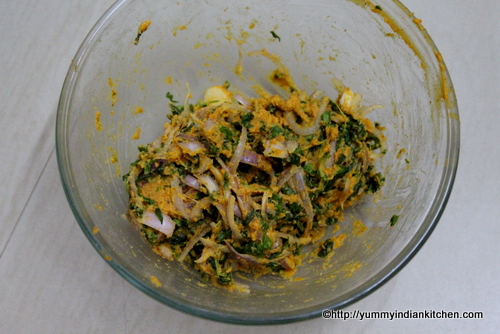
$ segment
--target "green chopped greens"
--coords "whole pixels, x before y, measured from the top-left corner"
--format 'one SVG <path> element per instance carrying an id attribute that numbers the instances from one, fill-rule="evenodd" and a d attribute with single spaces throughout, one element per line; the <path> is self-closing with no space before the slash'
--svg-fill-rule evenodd
<path id="1" fill-rule="evenodd" d="M 278 41 L 281 41 L 281 38 L 273 31 L 270 32 L 273 38 L 278 39 Z"/>

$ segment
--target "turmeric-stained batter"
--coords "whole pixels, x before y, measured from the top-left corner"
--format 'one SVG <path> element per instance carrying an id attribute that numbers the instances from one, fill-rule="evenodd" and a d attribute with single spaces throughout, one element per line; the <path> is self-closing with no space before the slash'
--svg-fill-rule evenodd
<path id="1" fill-rule="evenodd" d="M 385 152 L 385 142 L 381 126 L 365 118 L 365 114 L 377 107 L 360 107 L 361 96 L 344 87 L 338 97 L 330 98 L 320 91 L 309 94 L 297 88 L 277 57 L 262 51 L 254 54 L 268 57 L 279 66 L 271 75 L 279 86 L 290 90 L 286 98 L 266 92 L 260 87 L 257 91 L 260 97 L 250 98 L 228 90 L 228 84 L 208 88 L 203 101 L 194 105 L 185 100 L 184 105 L 177 105 L 169 92 L 172 112 L 161 136 L 149 145 L 139 147 L 139 155 L 124 178 L 130 197 L 128 217 L 136 224 L 158 254 L 169 260 L 186 261 L 215 285 L 241 289 L 232 276 L 237 270 L 258 275 L 274 273 L 288 277 L 293 275 L 303 258 L 303 246 L 310 244 L 316 245 L 315 254 L 322 258 L 341 245 L 346 235 L 331 236 L 323 242 L 327 227 L 343 220 L 343 211 L 358 201 L 364 193 L 377 193 L 385 178 L 374 170 L 373 161 Z"/>

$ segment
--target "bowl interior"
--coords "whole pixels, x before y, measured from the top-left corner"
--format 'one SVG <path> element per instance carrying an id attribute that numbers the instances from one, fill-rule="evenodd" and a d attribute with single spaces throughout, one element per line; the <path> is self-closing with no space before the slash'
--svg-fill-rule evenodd
<path id="1" fill-rule="evenodd" d="M 76 55 L 64 86 L 58 113 L 57 134 L 58 157 L 63 183 L 71 206 L 79 223 L 91 242 L 107 261 L 130 282 L 160 301 L 190 313 L 218 320 L 245 323 L 274 323 L 301 319 L 319 315 L 322 309 L 342 307 L 372 291 L 396 272 L 419 248 L 438 220 L 452 185 L 458 154 L 458 115 L 451 82 L 441 59 L 430 39 L 400 2 L 381 0 L 377 7 L 366 1 L 329 0 L 289 1 L 285 7 L 281 2 L 248 1 L 229 4 L 222 1 L 118 1 L 95 26 Z M 161 133 L 169 110 L 167 92 L 182 100 L 189 82 L 194 102 L 202 98 L 207 87 L 229 81 L 232 89 L 254 97 L 253 85 L 258 84 L 277 94 L 285 94 L 266 79 L 275 66 L 269 59 L 248 56 L 248 52 L 264 48 L 282 58 L 299 87 L 310 92 L 320 88 L 333 98 L 339 95 L 331 79 L 336 78 L 354 91 L 363 94 L 363 105 L 381 104 L 385 107 L 370 113 L 369 118 L 385 126 L 389 151 L 376 165 L 386 178 L 386 183 L 377 197 L 366 197 L 362 203 L 349 210 L 339 232 L 349 236 L 329 261 L 306 261 L 292 281 L 276 277 L 239 277 L 240 281 L 250 286 L 251 294 L 232 293 L 205 283 L 196 272 L 179 263 L 165 261 L 157 256 L 124 217 L 128 199 L 122 178 L 138 155 L 137 147 L 152 141 Z M 151 19 L 151 26 L 141 35 L 138 45 L 134 44 L 139 23 Z M 352 222 L 360 218 L 368 228 L 363 234 L 355 235 Z M 389 221 L 393 215 L 400 215 L 397 224 L 391 228 Z M 140 128 L 140 139 L 132 140 Z"/>

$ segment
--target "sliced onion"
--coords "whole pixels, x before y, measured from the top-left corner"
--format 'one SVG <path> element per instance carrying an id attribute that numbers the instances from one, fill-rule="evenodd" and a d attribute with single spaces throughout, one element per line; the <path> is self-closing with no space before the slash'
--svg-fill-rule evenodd
<path id="1" fill-rule="evenodd" d="M 196 201 L 196 203 L 192 209 L 190 213 L 190 220 L 193 221 L 197 221 L 203 218 L 202 211 L 205 209 L 207 209 L 209 204 L 211 203 L 211 199 L 208 197 L 203 198 L 203 199 Z"/>
<path id="2" fill-rule="evenodd" d="M 184 179 L 184 183 L 189 186 L 195 189 L 199 190 L 200 188 L 200 184 L 196 178 L 194 176 L 190 175 L 186 175 L 186 176 Z"/>
<path id="3" fill-rule="evenodd" d="M 178 145 L 187 150 L 191 153 L 193 153 L 193 154 L 200 150 L 206 148 L 200 142 L 196 141 L 187 141 L 185 142 L 179 142 Z"/>
<path id="4" fill-rule="evenodd" d="M 201 156 L 200 159 L 200 166 L 196 172 L 196 174 L 202 174 L 206 172 L 211 166 L 213 162 L 211 158 L 205 156 Z"/>
<path id="5" fill-rule="evenodd" d="M 314 214 L 312 204 L 308 193 L 306 187 L 303 175 L 303 172 L 301 168 L 296 172 L 293 179 L 296 185 L 297 191 L 303 203 L 308 218 L 306 227 L 304 231 L 304 235 L 308 235 L 312 227 L 313 220 L 314 218 Z"/>
<path id="6" fill-rule="evenodd" d="M 283 159 L 287 158 L 289 155 L 285 142 L 282 142 L 274 140 L 266 140 L 264 143 L 265 150 L 264 150 L 263 154 L 268 157 L 278 158 Z"/>
<path id="7" fill-rule="evenodd" d="M 223 245 L 209 239 L 203 238 L 201 238 L 200 241 L 205 247 L 207 247 L 219 250 L 225 252 L 229 252 L 229 248 L 228 250 L 227 246 Z M 194 261 L 197 262 L 199 261 Z"/>
<path id="8" fill-rule="evenodd" d="M 240 162 L 254 166 L 272 175 L 274 174 L 274 170 L 270 162 L 264 156 L 260 155 L 255 152 L 248 150 L 244 150 L 242 157 Z"/>
<path id="9" fill-rule="evenodd" d="M 241 219 L 242 217 L 242 213 L 240 208 L 238 204 L 235 203 L 234 206 L 234 215 Z"/>
<path id="10" fill-rule="evenodd" d="M 171 185 L 173 192 L 173 198 L 174 206 L 180 215 L 185 219 L 190 220 L 190 216 L 186 210 L 186 206 L 181 196 L 182 192 L 181 188 L 180 187 L 180 180 L 178 176 L 174 176 L 172 180 Z"/>
<path id="11" fill-rule="evenodd" d="M 258 164 L 259 158 L 259 154 L 249 150 L 244 150 L 242 157 L 240 162 L 255 166 L 259 165 Z"/>
<path id="12" fill-rule="evenodd" d="M 239 94 L 234 94 L 233 96 L 236 100 L 237 101 L 242 105 L 247 107 L 251 106 L 251 103 L 243 96 Z"/>
<path id="13" fill-rule="evenodd" d="M 189 252 L 202 237 L 211 230 L 211 226 L 207 225 L 199 231 L 199 233 L 193 236 L 185 247 L 180 255 L 177 260 L 181 263 L 185 258 Z"/>
<path id="14" fill-rule="evenodd" d="M 229 250 L 234 257 L 239 260 L 253 264 L 258 264 L 260 263 L 258 258 L 254 256 L 251 255 L 238 253 L 231 245 L 226 239 L 225 242 Z"/>
<path id="15" fill-rule="evenodd" d="M 205 123 L 204 127 L 206 131 L 210 131 L 216 124 L 214 120 L 210 118 L 208 118 Z"/>
<path id="16" fill-rule="evenodd" d="M 188 141 L 195 142 L 197 141 L 197 138 L 194 136 L 183 133 L 180 133 L 175 137 L 184 139 Z"/>
<path id="17" fill-rule="evenodd" d="M 228 173 L 229 179 L 229 185 L 230 189 L 226 189 L 229 191 L 231 188 L 235 192 L 240 208 L 242 212 L 242 218 L 244 219 L 250 210 L 250 204 L 248 199 L 248 195 L 241 194 L 239 178 L 234 173 L 229 170 L 228 166 L 224 163 L 220 157 L 216 157 L 216 160 L 223 169 Z"/>
<path id="18" fill-rule="evenodd" d="M 179 127 L 167 123 L 165 126 L 164 132 L 163 136 L 159 137 L 158 140 L 158 144 L 154 144 L 156 145 L 161 146 L 161 147 L 156 154 L 157 156 L 161 156 L 170 150 L 173 140 L 177 134 Z M 162 142 L 163 138 L 166 134 L 167 137 L 162 144 Z"/>
<path id="19" fill-rule="evenodd" d="M 139 222 L 167 235 L 167 237 L 171 237 L 174 231 L 176 225 L 171 218 L 163 213 L 162 214 L 163 221 L 161 223 L 155 213 L 148 211 L 144 213 L 142 218 Z"/>
<path id="20" fill-rule="evenodd" d="M 217 183 L 211 176 L 204 174 L 202 176 L 201 174 L 198 178 L 199 183 L 206 187 L 209 193 L 209 194 L 213 192 L 217 192 L 219 191 L 219 187 Z"/>
<path id="21" fill-rule="evenodd" d="M 228 167 L 231 172 L 235 173 L 242 157 L 245 147 L 245 145 L 247 141 L 247 129 L 244 127 L 242 127 L 241 133 L 238 144 L 229 163 Z"/>
<path id="22" fill-rule="evenodd" d="M 299 125 L 296 121 L 295 117 L 291 112 L 287 112 L 286 114 L 286 118 L 289 124 L 291 129 L 296 133 L 302 136 L 305 136 L 313 134 L 317 131 L 319 130 L 320 126 L 320 117 L 316 117 L 313 121 L 313 124 L 310 126 L 305 126 Z"/>
<path id="23" fill-rule="evenodd" d="M 295 174 L 298 172 L 298 167 L 294 165 L 292 165 L 283 171 L 280 175 L 277 182 L 277 186 L 280 188 Z"/>
<path id="24" fill-rule="evenodd" d="M 252 255 L 246 254 L 238 253 L 226 239 L 225 242 L 230 252 L 236 259 L 244 261 L 253 264 L 264 264 L 262 265 L 268 264 L 274 262 L 278 262 L 289 255 L 291 253 L 288 251 L 284 251 L 283 254 L 271 260 L 264 258 L 258 258 Z"/>
<path id="25" fill-rule="evenodd" d="M 234 196 L 230 196 L 229 199 L 227 206 L 226 212 L 227 216 L 227 221 L 232 232 L 233 238 L 237 240 L 241 239 L 243 237 L 242 236 L 236 223 L 234 219 L 234 213 L 235 201 Z"/>
<path id="26" fill-rule="evenodd" d="M 271 250 L 281 249 L 280 248 L 282 247 L 283 243 L 281 238 L 279 237 L 277 237 L 271 248 Z"/>
<path id="27" fill-rule="evenodd" d="M 291 235 L 286 233 L 277 231 L 276 233 L 275 231 L 275 236 L 280 237 L 278 238 L 283 238 L 288 240 L 288 242 L 293 243 L 299 244 L 299 239 L 294 236 Z"/>
<path id="28" fill-rule="evenodd" d="M 227 219 L 227 207 L 218 202 L 214 202 L 213 204 L 218 210 L 226 227 L 229 227 L 229 223 Z"/>
<path id="29" fill-rule="evenodd" d="M 327 160 L 326 160 L 324 164 L 325 168 L 330 168 L 333 166 L 336 149 L 337 142 L 336 141 L 332 141 L 330 144 L 329 152 L 329 156 Z"/>
<path id="30" fill-rule="evenodd" d="M 313 99 L 315 99 L 319 97 L 319 95 L 323 94 L 324 92 L 321 90 L 316 90 L 309 96 Z"/>
<path id="31" fill-rule="evenodd" d="M 171 248 L 169 244 L 167 243 L 163 243 L 159 245 L 157 249 L 160 251 L 161 255 L 162 256 L 166 259 L 170 261 L 173 261 L 174 259 L 173 253 Z"/>
<path id="32" fill-rule="evenodd" d="M 262 217 L 265 221 L 267 218 L 267 207 L 268 197 L 270 196 L 269 191 L 264 191 L 263 196 L 262 194 L 261 205 L 261 211 Z"/>
<path id="33" fill-rule="evenodd" d="M 321 115 L 325 112 L 329 102 L 328 98 L 323 98 L 319 107 L 319 109 L 310 125 L 307 126 L 303 125 L 299 125 L 296 121 L 295 116 L 291 112 L 287 112 L 285 116 L 290 126 L 293 131 L 300 135 L 305 136 L 313 134 L 318 131 L 320 127 Z"/>

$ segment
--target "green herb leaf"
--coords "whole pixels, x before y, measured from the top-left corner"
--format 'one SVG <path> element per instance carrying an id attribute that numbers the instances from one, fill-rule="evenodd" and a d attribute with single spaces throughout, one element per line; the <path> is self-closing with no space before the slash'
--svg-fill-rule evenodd
<path id="1" fill-rule="evenodd" d="M 232 140 L 234 137 L 233 132 L 228 128 L 224 126 L 220 126 L 219 130 L 223 133 L 227 140 Z"/>
<path id="2" fill-rule="evenodd" d="M 316 170 L 314 166 L 314 165 L 308 163 L 303 166 L 304 171 L 305 171 L 310 175 L 314 175 L 316 174 Z"/>
<path id="3" fill-rule="evenodd" d="M 241 122 L 244 127 L 248 129 L 251 127 L 251 124 L 250 124 L 254 117 L 254 114 L 249 112 L 250 113 L 246 113 L 241 116 Z"/>
<path id="4" fill-rule="evenodd" d="M 163 215 L 160 209 L 158 208 L 155 209 L 155 214 L 157 218 L 158 218 L 162 225 L 163 223 Z"/>
<path id="5" fill-rule="evenodd" d="M 245 225 L 247 226 L 253 219 L 255 215 L 255 210 L 251 210 L 253 211 L 250 211 L 245 219 L 244 224 Z"/>
<path id="6" fill-rule="evenodd" d="M 279 40 L 277 41 L 281 41 L 281 38 L 273 31 L 270 32 L 273 37 L 274 38 Z"/>
<path id="7" fill-rule="evenodd" d="M 184 110 L 184 106 L 177 106 L 173 104 L 170 104 L 171 111 L 172 115 L 177 115 L 181 114 Z"/>
<path id="8" fill-rule="evenodd" d="M 277 125 L 275 125 L 271 127 L 270 132 L 271 137 L 270 138 L 272 139 L 280 135 L 280 134 L 284 134 L 284 130 L 280 127 Z"/>
<path id="9" fill-rule="evenodd" d="M 292 189 L 289 187 L 285 185 L 286 186 L 283 186 L 281 191 L 282 191 L 283 194 L 288 195 L 296 194 L 296 192 Z"/>
<path id="10" fill-rule="evenodd" d="M 321 119 L 325 124 L 326 125 L 330 124 L 330 119 L 331 115 L 330 111 L 327 111 L 325 112 L 321 115 Z"/>
<path id="11" fill-rule="evenodd" d="M 399 218 L 399 215 L 393 215 L 390 220 L 390 226 L 394 226 L 397 222 Z"/>
<path id="12" fill-rule="evenodd" d="M 301 160 L 299 155 L 295 153 L 291 153 L 289 156 L 290 163 L 294 165 L 300 165 L 300 162 Z"/>
<path id="13" fill-rule="evenodd" d="M 330 239 L 327 240 L 321 244 L 320 249 L 318 253 L 318 257 L 324 258 L 325 257 L 333 250 L 334 242 Z"/>
<path id="14" fill-rule="evenodd" d="M 232 273 L 230 272 L 228 273 L 220 273 L 217 277 L 217 283 L 221 285 L 229 285 L 232 281 L 233 280 Z"/>
<path id="15" fill-rule="evenodd" d="M 169 92 L 166 93 L 166 98 L 167 98 L 173 103 L 178 103 L 178 101 L 176 101 L 172 98 L 175 98 L 172 96 L 174 95 Z"/>

